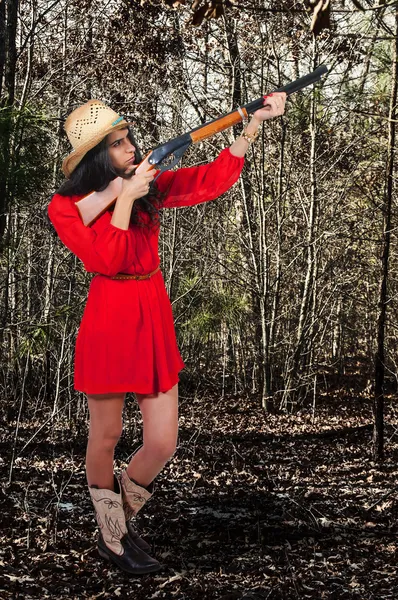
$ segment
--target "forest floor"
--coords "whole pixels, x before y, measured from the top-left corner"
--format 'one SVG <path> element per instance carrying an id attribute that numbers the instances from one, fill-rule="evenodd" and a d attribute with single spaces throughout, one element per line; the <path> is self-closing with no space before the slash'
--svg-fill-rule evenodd
<path id="1" fill-rule="evenodd" d="M 85 422 L 77 432 L 61 425 L 41 431 L 22 452 L 23 446 L 41 424 L 25 422 L 19 430 L 11 483 L 7 483 L 12 453 L 15 423 L 1 429 L 2 481 L 0 599 L 43 599 L 72 600 L 93 599 L 280 600 L 315 598 L 377 600 L 398 598 L 398 439 L 396 398 L 389 398 L 386 409 L 386 459 L 381 465 L 373 462 L 371 455 L 372 420 L 370 400 L 353 389 L 319 396 L 314 417 L 308 408 L 294 415 L 266 415 L 252 398 L 185 397 L 180 391 L 180 434 L 178 450 L 157 480 L 157 491 L 138 516 L 137 529 L 152 546 L 152 554 L 164 565 L 163 570 L 151 576 L 131 577 L 98 557 L 96 546 L 96 524 L 85 480 L 84 459 L 87 430 Z M 140 443 L 140 415 L 133 397 L 128 397 L 125 410 L 125 429 L 116 451 L 116 467 L 120 470 Z"/>

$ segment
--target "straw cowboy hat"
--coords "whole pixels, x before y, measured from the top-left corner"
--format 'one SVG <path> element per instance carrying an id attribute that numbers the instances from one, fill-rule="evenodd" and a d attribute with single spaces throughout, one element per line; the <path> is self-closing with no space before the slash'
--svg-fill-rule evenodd
<path id="1" fill-rule="evenodd" d="M 63 160 L 62 169 L 66 177 L 68 178 L 87 152 L 103 140 L 105 136 L 115 130 L 127 127 L 132 124 L 119 115 L 101 101 L 93 99 L 74 110 L 67 118 L 64 125 L 64 129 L 74 150 Z"/>

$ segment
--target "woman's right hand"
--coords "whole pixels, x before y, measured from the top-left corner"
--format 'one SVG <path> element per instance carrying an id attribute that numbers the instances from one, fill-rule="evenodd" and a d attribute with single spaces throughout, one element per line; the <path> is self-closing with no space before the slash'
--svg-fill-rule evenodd
<path id="1" fill-rule="evenodd" d="M 155 176 L 156 171 L 149 163 L 148 161 L 150 154 L 145 159 L 135 170 L 134 175 L 128 178 L 123 179 L 123 183 L 121 195 L 133 201 L 146 195 L 149 191 L 149 187 Z"/>

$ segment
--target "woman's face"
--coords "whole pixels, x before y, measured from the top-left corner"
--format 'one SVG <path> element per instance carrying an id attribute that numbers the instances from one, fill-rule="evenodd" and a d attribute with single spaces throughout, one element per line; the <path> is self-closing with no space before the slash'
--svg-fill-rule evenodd
<path id="1" fill-rule="evenodd" d="M 121 176 L 129 174 L 134 170 L 135 156 L 135 147 L 128 138 L 128 128 L 120 129 L 108 134 L 107 141 L 109 154 L 112 164 L 115 169 Z"/>

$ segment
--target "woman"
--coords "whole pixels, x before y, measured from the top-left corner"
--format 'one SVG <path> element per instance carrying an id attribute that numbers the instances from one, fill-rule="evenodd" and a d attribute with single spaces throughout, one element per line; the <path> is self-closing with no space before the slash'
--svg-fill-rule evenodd
<path id="1" fill-rule="evenodd" d="M 148 170 L 148 161 L 136 167 L 142 159 L 127 122 L 110 108 L 98 100 L 91 100 L 73 111 L 63 126 L 74 149 L 63 162 L 63 171 L 68 178 L 51 200 L 48 209 L 49 216 L 61 240 L 83 263 L 86 270 L 94 273 L 76 342 L 74 388 L 87 394 L 90 422 L 86 459 L 87 482 L 99 527 L 98 552 L 129 573 L 140 574 L 158 571 L 162 566 L 148 554 L 150 547 L 132 528 L 130 520 L 153 494 L 154 480 L 175 451 L 178 431 L 178 374 L 184 365 L 177 346 L 171 307 L 159 266 L 158 246 L 159 226 L 158 211 L 162 208 L 189 206 L 215 199 L 229 189 L 239 178 L 249 144 L 255 140 L 261 122 L 284 113 L 286 93 L 275 93 L 265 98 L 264 107 L 256 112 L 242 134 L 230 147 L 223 150 L 214 162 L 200 166 L 164 172 L 154 183 L 155 170 Z M 114 451 L 122 431 L 122 412 L 127 391 L 135 393 L 143 421 L 143 443 L 119 478 L 113 472 Z M 92 191 L 104 189 L 115 176 L 123 177 L 123 187 L 112 210 L 107 211 L 90 227 L 83 226 L 75 202 Z"/>

